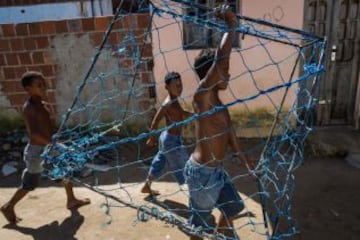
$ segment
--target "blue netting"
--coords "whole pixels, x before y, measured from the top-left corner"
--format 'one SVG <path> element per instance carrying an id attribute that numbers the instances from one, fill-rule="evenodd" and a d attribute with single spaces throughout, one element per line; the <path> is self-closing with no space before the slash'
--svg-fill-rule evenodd
<path id="1" fill-rule="evenodd" d="M 245 132 L 247 128 L 252 128 L 253 135 L 259 134 L 255 144 L 249 144 L 244 151 L 257 160 L 257 166 L 254 172 L 248 172 L 245 168 L 232 169 L 231 176 L 234 182 L 239 184 L 250 175 L 257 174 L 257 190 L 248 194 L 244 199 L 245 205 L 253 199 L 260 203 L 262 217 L 255 218 L 249 214 L 245 214 L 244 219 L 235 226 L 235 230 L 240 233 L 250 228 L 253 232 L 269 239 L 284 239 L 297 233 L 296 221 L 291 214 L 291 199 L 295 186 L 294 170 L 303 162 L 304 142 L 310 131 L 316 98 L 319 74 L 324 71 L 323 64 L 325 40 L 302 31 L 243 16 L 237 15 L 239 24 L 236 30 L 241 40 L 238 47 L 233 48 L 231 58 L 237 71 L 231 78 L 224 107 L 215 107 L 211 110 L 202 114 L 195 114 L 187 119 L 149 132 L 149 124 L 156 105 L 145 107 L 140 103 L 149 99 L 149 89 L 153 90 L 161 84 L 162 76 L 154 76 L 150 66 L 154 63 L 162 65 L 166 72 L 179 70 L 172 68 L 168 60 L 173 53 L 181 52 L 189 64 L 179 72 L 186 74 L 193 71 L 191 53 L 184 50 L 198 44 L 203 38 L 195 38 L 190 42 L 165 48 L 161 44 L 168 39 L 161 39 L 161 33 L 170 29 L 175 29 L 178 38 L 182 40 L 186 25 L 208 33 L 215 39 L 222 33 L 228 31 L 226 25 L 214 17 L 212 9 L 192 1 L 164 1 L 138 3 L 138 13 L 148 14 L 149 25 L 141 31 L 134 25 L 128 23 L 130 14 L 123 11 L 121 3 L 104 36 L 102 44 L 97 48 L 88 71 L 83 80 L 78 84 L 77 93 L 71 105 L 63 115 L 59 129 L 53 138 L 53 145 L 48 147 L 43 156 L 48 160 L 47 173 L 50 178 L 70 178 L 115 201 L 119 205 L 107 203 L 107 206 L 131 207 L 138 210 L 138 221 L 146 221 L 152 219 L 162 220 L 170 224 L 179 226 L 186 232 L 209 238 L 216 237 L 220 240 L 223 236 L 216 236 L 186 225 L 186 209 L 161 205 L 159 199 L 188 197 L 185 189 L 179 186 L 163 195 L 157 200 L 157 204 L 136 200 L 132 193 L 134 187 L 142 185 L 145 180 L 149 163 L 153 157 L 154 152 L 146 148 L 144 143 L 149 136 L 158 134 L 173 127 L 184 126 L 191 133 L 187 135 L 185 146 L 191 151 L 195 145 L 191 127 L 197 119 L 211 115 L 228 107 L 236 118 L 238 113 L 247 120 L 235 119 L 234 124 L 240 132 Z M 266 124 L 252 109 L 261 107 L 262 102 L 265 106 L 270 123 Z M 82 180 L 79 176 L 84 169 L 94 170 L 91 179 Z M 196 86 L 193 91 L 189 90 L 182 97 L 185 103 L 191 102 Z M 115 42 L 109 42 L 109 35 L 115 31 L 123 35 Z M 145 83 L 141 82 L 144 71 L 152 77 L 152 81 Z M 243 91 L 239 94 L 240 84 L 251 85 L 248 91 Z M 189 9 L 201 10 L 201 15 L 189 14 Z M 151 56 L 145 54 L 146 50 L 156 44 L 157 48 L 153 47 Z M 171 173 L 165 172 L 160 179 L 166 181 Z M 114 30 L 116 23 L 128 27 Z M 235 166 L 231 160 L 225 160 L 229 166 Z M 199 82 L 193 74 L 195 85 Z M 260 57 L 264 61 L 252 61 Z M 141 179 L 136 178 L 140 171 Z M 162 99 L 155 99 L 154 104 Z"/>

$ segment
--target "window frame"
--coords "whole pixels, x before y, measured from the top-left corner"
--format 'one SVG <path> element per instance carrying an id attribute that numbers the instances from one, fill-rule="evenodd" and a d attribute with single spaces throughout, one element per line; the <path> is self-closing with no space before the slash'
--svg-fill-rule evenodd
<path id="1" fill-rule="evenodd" d="M 221 40 L 222 33 L 213 33 L 214 29 L 207 28 L 195 23 L 191 23 L 183 21 L 182 26 L 182 48 L 185 50 L 198 50 L 210 48 L 216 48 Z M 235 11 L 237 15 L 240 12 L 241 0 L 194 0 L 198 4 L 204 4 L 206 1 L 206 6 L 212 8 L 216 5 L 223 4 L 230 4 L 231 6 L 235 6 Z M 202 14 L 204 11 L 196 9 L 190 7 L 186 7 L 183 11 L 185 15 L 191 15 L 193 16 Z M 237 31 L 233 44 L 233 47 L 238 48 L 240 47 L 240 35 Z M 200 34 L 200 36 L 196 37 L 195 34 Z M 198 44 L 195 43 L 200 40 Z"/>

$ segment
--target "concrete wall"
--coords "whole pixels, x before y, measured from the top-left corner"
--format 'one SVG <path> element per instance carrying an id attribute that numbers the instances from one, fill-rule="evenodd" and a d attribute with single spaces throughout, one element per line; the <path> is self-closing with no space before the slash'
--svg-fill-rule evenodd
<path id="1" fill-rule="evenodd" d="M 13 117 L 20 116 L 20 113 L 13 108 L 5 95 L 1 92 L 0 93 L 0 119 L 2 115 L 3 116 L 6 116 L 11 118 Z"/>
<path id="2" fill-rule="evenodd" d="M 111 17 L 97 17 L 93 18 L 80 18 L 60 20 L 51 20 L 28 23 L 9 23 L 0 25 L 0 90 L 10 104 L 19 111 L 26 95 L 20 84 L 19 79 L 26 70 L 37 70 L 44 73 L 49 88 L 47 94 L 50 102 L 57 107 L 59 116 L 64 113 L 71 103 L 76 93 L 76 87 L 81 81 L 90 64 L 90 60 L 100 43 Z M 190 102 L 199 81 L 192 70 L 193 60 L 198 53 L 197 49 L 185 51 L 181 48 L 182 33 L 181 28 L 181 23 L 168 25 L 169 21 L 155 16 L 153 27 L 162 30 L 152 32 L 152 42 L 147 43 L 144 57 L 148 59 L 154 57 L 154 75 L 151 64 L 145 65 L 137 77 L 145 87 L 152 85 L 155 76 L 158 103 L 165 98 L 166 93 L 163 82 L 164 75 L 169 71 L 177 71 L 182 74 L 184 85 L 183 97 L 186 102 Z M 222 99 L 227 102 L 253 95 L 259 92 L 259 89 L 266 89 L 281 82 L 278 70 L 275 66 L 254 73 L 257 82 L 255 86 L 247 68 L 255 69 L 262 66 L 270 61 L 264 48 L 250 48 L 260 43 L 255 38 L 247 36 L 241 42 L 241 49 L 252 49 L 242 53 L 246 60 L 245 63 L 237 53 L 231 55 L 231 75 L 237 79 L 231 82 L 229 90 L 222 94 Z M 303 1 L 281 0 L 266 1 L 258 0 L 243 0 L 241 13 L 247 16 L 268 20 L 283 25 L 301 29 L 303 14 Z M 131 15 L 122 19 L 110 37 L 110 44 L 115 45 L 121 41 L 129 27 L 135 30 L 135 34 L 139 36 L 144 33 L 148 25 L 148 14 Z M 238 108 L 272 107 L 272 101 L 279 102 L 284 92 L 279 90 L 277 93 L 262 97 L 245 105 L 237 105 Z M 295 50 L 279 44 L 270 44 L 266 47 L 274 59 L 281 59 Z M 294 63 L 290 61 L 278 66 L 283 74 L 286 81 Z M 152 100 L 144 93 L 141 98 L 136 99 L 141 107 L 146 109 L 150 108 Z M 293 90 L 286 102 L 287 106 L 294 101 Z M 133 68 L 133 62 L 129 59 L 130 65 L 129 69 Z M 32 1 L 21 1 L 27 4 Z M 20 2 L 14 0 L 14 5 Z M 62 2 L 74 2 L 72 1 L 58 1 Z"/>
<path id="3" fill-rule="evenodd" d="M 20 111 L 23 103 L 27 96 L 20 83 L 20 78 L 25 71 L 34 70 L 42 72 L 46 79 L 48 100 L 58 111 L 58 119 L 64 113 L 71 104 L 76 94 L 76 88 L 83 79 L 90 65 L 92 57 L 102 41 L 105 32 L 113 16 L 107 17 L 83 18 L 60 20 L 53 20 L 38 22 L 12 24 L 14 23 L 0 24 L 0 95 L 7 97 L 2 102 L 10 103 L 12 107 Z M 130 16 L 124 16 L 116 23 L 107 43 L 108 55 L 113 64 L 123 62 L 129 63 L 123 68 L 134 69 L 134 62 L 122 56 L 111 55 L 113 50 L 117 48 L 118 44 L 127 32 L 130 26 L 139 42 L 148 24 L 149 18 L 148 13 L 134 14 Z M 148 88 L 153 82 L 152 64 L 147 64 L 139 68 L 137 82 L 145 86 L 142 95 L 137 97 L 136 103 L 140 109 L 147 109 L 151 107 Z M 152 59 L 151 42 L 145 44 L 144 59 Z M 124 86 L 128 87 L 128 79 L 123 79 Z"/>
<path id="4" fill-rule="evenodd" d="M 80 17 L 84 17 L 105 16 L 112 15 L 112 0 L 94 0 L 93 2 L 89 1 L 82 1 L 52 2 L 46 3 L 46 1 L 41 1 L 41 4 L 22 5 L 18 5 L 3 7 L 2 8 L 0 4 L 0 23 L 18 23 L 35 22 L 47 20 L 55 20 L 68 19 Z M 38 10 L 41 8 L 41 11 Z"/>
<path id="5" fill-rule="evenodd" d="M 0 1 L 0 7 L 17 6 L 33 5 L 45 3 L 56 3 L 65 2 L 69 2 L 80 1 L 78 0 L 2 0 L 4 1 Z"/>

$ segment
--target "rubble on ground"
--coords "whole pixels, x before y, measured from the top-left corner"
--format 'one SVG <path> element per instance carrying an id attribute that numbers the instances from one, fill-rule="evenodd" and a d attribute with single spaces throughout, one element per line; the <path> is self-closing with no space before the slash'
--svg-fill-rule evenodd
<path id="1" fill-rule="evenodd" d="M 22 159 L 23 153 L 24 148 L 28 141 L 28 139 L 24 130 L 20 130 L 16 129 L 17 130 L 8 131 L 0 134 L 0 176 L 5 177 L 17 172 L 21 172 L 25 165 Z"/>

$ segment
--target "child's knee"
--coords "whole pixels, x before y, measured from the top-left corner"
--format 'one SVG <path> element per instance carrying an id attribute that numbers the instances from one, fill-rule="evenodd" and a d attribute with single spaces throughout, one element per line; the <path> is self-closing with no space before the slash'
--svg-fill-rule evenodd
<path id="1" fill-rule="evenodd" d="M 26 170 L 25 170 L 22 177 L 22 184 L 21 188 L 28 191 L 31 191 L 38 187 L 40 180 L 40 173 L 30 173 Z"/>

